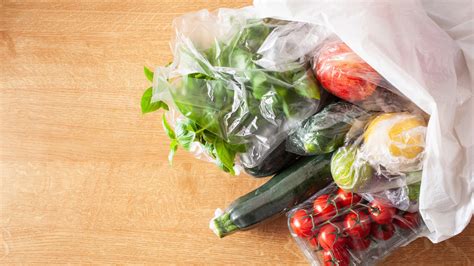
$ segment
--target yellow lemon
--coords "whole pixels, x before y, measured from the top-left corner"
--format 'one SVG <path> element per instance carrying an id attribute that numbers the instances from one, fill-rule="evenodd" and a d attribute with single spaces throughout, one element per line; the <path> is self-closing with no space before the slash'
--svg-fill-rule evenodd
<path id="1" fill-rule="evenodd" d="M 405 171 L 418 170 L 420 161 L 419 155 L 424 151 L 426 127 L 426 121 L 420 116 L 408 113 L 387 113 L 378 116 L 370 122 L 364 133 L 364 142 L 363 153 L 369 162 L 381 165 L 392 171 Z"/>
<path id="2" fill-rule="evenodd" d="M 424 149 L 425 132 L 424 128 L 426 128 L 426 122 L 420 117 L 413 116 L 405 119 L 401 121 L 394 124 L 388 133 L 391 141 L 389 148 L 392 155 L 397 156 L 402 156 L 409 159 L 412 159 L 418 156 Z"/>

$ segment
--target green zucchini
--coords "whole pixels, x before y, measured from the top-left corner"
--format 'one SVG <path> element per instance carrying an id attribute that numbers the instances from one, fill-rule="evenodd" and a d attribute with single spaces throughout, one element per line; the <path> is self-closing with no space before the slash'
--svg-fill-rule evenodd
<path id="1" fill-rule="evenodd" d="M 212 220 L 210 226 L 216 235 L 223 237 L 236 231 L 249 229 L 266 220 L 276 215 L 281 214 L 310 197 L 311 195 L 327 186 L 332 180 L 330 172 L 330 162 L 331 154 L 325 154 L 312 157 L 306 157 L 300 160 L 282 172 L 274 176 L 267 182 L 258 188 L 243 196 L 234 201 L 223 213 Z"/>

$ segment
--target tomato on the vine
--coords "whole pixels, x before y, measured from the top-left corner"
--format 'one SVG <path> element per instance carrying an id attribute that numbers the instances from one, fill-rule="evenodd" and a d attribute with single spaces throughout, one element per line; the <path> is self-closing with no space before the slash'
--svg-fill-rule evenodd
<path id="1" fill-rule="evenodd" d="M 373 223 L 371 229 L 371 234 L 377 239 L 383 240 L 387 240 L 391 238 L 394 234 L 395 230 L 395 226 L 394 228 L 393 224 L 379 224 Z"/>
<path id="2" fill-rule="evenodd" d="M 363 238 L 369 235 L 371 227 L 371 221 L 369 216 L 365 213 L 359 210 L 354 210 L 346 215 L 343 222 L 343 227 L 345 232 L 350 236 L 354 238 Z"/>
<path id="3" fill-rule="evenodd" d="M 416 213 L 405 212 L 401 217 L 397 217 L 394 219 L 394 223 L 398 226 L 403 229 L 413 229 L 417 228 L 420 224 L 420 217 L 419 213 L 415 212 Z"/>
<path id="4" fill-rule="evenodd" d="M 328 195 L 327 194 L 323 194 L 315 199 L 313 203 L 313 211 L 316 216 L 317 214 L 318 221 L 320 222 L 328 220 L 332 218 L 336 215 L 337 211 L 337 205 L 335 201 Z"/>
<path id="5" fill-rule="evenodd" d="M 332 265 L 344 266 L 349 265 L 350 260 L 350 256 L 348 251 L 344 248 L 337 248 L 339 249 L 331 250 L 325 250 L 323 251 L 323 255 L 324 265 L 327 266 L 334 266 Z"/>
<path id="6" fill-rule="evenodd" d="M 357 194 L 353 193 L 349 191 L 346 191 L 340 188 L 339 188 L 336 195 L 336 199 L 335 199 L 338 206 L 343 207 L 352 206 L 360 202 L 363 199 Z"/>
<path id="7" fill-rule="evenodd" d="M 348 247 L 352 250 L 361 251 L 365 250 L 369 247 L 371 242 L 369 238 L 368 237 L 366 238 L 349 238 L 348 241 Z"/>
<path id="8" fill-rule="evenodd" d="M 346 243 L 347 239 L 343 235 L 343 230 L 340 225 L 334 224 L 327 224 L 323 226 L 320 229 L 318 236 L 318 241 L 321 247 L 326 250 L 333 250 L 338 248 L 342 248 Z"/>
<path id="9" fill-rule="evenodd" d="M 290 219 L 290 225 L 292 229 L 295 234 L 301 237 L 308 237 L 312 235 L 312 231 L 313 227 L 312 217 L 304 210 L 302 209 L 298 209 L 293 215 Z"/>
<path id="10" fill-rule="evenodd" d="M 373 200 L 369 205 L 369 210 L 372 220 L 379 224 L 390 224 L 393 218 L 396 213 L 396 209 L 393 207 L 387 205 L 377 200 Z"/>
<path id="11" fill-rule="evenodd" d="M 320 247 L 317 239 L 317 235 L 314 235 L 310 237 L 308 241 L 309 244 L 312 249 L 316 250 L 320 249 Z"/>

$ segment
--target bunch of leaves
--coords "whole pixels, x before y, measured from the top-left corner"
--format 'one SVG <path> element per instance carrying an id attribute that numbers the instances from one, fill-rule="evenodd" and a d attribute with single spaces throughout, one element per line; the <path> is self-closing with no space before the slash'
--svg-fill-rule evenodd
<path id="1" fill-rule="evenodd" d="M 153 87 L 148 87 L 145 91 L 142 97 L 141 102 L 141 109 L 143 114 L 153 112 L 160 109 L 164 109 L 164 110 L 168 111 L 169 109 L 168 105 L 162 101 L 160 101 L 152 102 L 153 91 Z M 144 67 L 144 72 L 147 79 L 151 82 L 153 82 L 154 73 L 146 67 Z"/>
<path id="2" fill-rule="evenodd" d="M 245 145 L 242 144 L 238 145 L 228 143 L 210 131 L 205 127 L 203 127 L 191 119 L 187 118 L 178 120 L 174 130 L 167 121 L 165 115 L 163 115 L 162 122 L 167 136 L 171 139 L 170 148 L 170 152 L 168 158 L 171 164 L 175 153 L 180 146 L 189 152 L 192 147 L 193 143 L 200 143 L 206 150 L 207 154 L 213 158 L 218 166 L 226 172 L 235 174 L 234 167 L 234 160 L 237 153 L 245 151 Z M 169 110 L 168 105 L 162 101 L 152 102 L 152 86 L 144 92 L 141 101 L 141 105 L 142 113 L 149 113 L 160 109 Z M 212 80 L 213 78 L 200 73 L 186 75 L 191 79 L 197 79 Z M 153 72 L 145 67 L 144 72 L 148 80 L 153 81 Z M 196 112 L 188 112 L 182 109 L 180 111 L 188 115 L 192 114 L 196 115 L 195 120 L 201 119 Z M 215 122 L 206 126 L 209 128 L 215 127 L 218 125 Z M 178 106 L 185 108 L 187 105 L 177 103 Z M 213 121 L 216 121 L 214 116 Z"/>
<path id="3" fill-rule="evenodd" d="M 235 174 L 234 169 L 234 161 L 235 155 L 239 152 L 245 152 L 245 145 L 233 145 L 226 142 L 204 128 L 201 127 L 191 120 L 186 118 L 177 121 L 174 131 L 167 121 L 165 115 L 163 115 L 162 122 L 166 133 L 171 140 L 169 159 L 171 163 L 174 154 L 180 145 L 182 147 L 186 150 L 190 151 L 194 143 L 197 142 L 204 146 L 207 152 L 216 162 L 218 166 L 226 172 L 233 174 Z"/>
<path id="4" fill-rule="evenodd" d="M 265 128 L 271 125 L 275 119 L 283 120 L 298 114 L 304 101 L 310 99 L 315 100 L 319 99 L 319 89 L 314 79 L 304 66 L 290 71 L 280 72 L 263 70 L 253 62 L 259 58 L 257 51 L 270 33 L 273 28 L 260 20 L 251 20 L 227 42 L 216 42 L 210 49 L 203 51 L 197 51 L 188 47 L 181 47 L 181 60 L 199 67 L 203 73 L 195 73 L 184 75 L 172 81 L 173 90 L 170 91 L 174 105 L 186 119 L 177 121 L 174 132 L 164 118 L 163 124 L 171 141 L 170 160 L 179 145 L 188 151 L 194 141 L 202 144 L 208 153 L 224 171 L 233 173 L 234 160 L 237 153 L 246 151 L 246 145 L 253 132 L 248 133 L 249 128 Z M 141 104 L 143 114 L 161 109 L 169 110 L 168 105 L 161 101 L 152 101 L 153 88 L 149 87 L 144 93 Z M 153 73 L 145 67 L 145 74 L 149 80 L 153 81 Z M 231 68 L 231 73 L 226 72 Z"/>

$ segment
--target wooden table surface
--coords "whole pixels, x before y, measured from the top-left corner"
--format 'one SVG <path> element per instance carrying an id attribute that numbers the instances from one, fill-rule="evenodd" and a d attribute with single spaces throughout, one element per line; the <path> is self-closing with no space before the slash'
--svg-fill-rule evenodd
<path id="1" fill-rule="evenodd" d="M 306 264 L 305 259 L 289 235 L 284 218 L 277 219 L 254 230 L 235 234 L 225 239 L 218 239 L 207 227 L 216 207 L 223 208 L 234 199 L 264 182 L 245 176 L 228 176 L 210 164 L 196 160 L 186 152 L 178 152 L 173 168 L 168 165 L 167 158 L 169 143 L 161 127 L 160 113 L 142 116 L 139 107 L 140 98 L 148 83 L 143 74 L 142 67 L 164 65 L 172 59 L 168 42 L 172 35 L 171 20 L 180 14 L 204 8 L 247 6 L 251 1 L 187 1 L 183 0 L 115 1 L 3 1 L 0 7 L 0 263 L 111 263 L 254 264 Z M 472 223 L 462 234 L 435 246 L 426 239 L 420 239 L 394 253 L 384 264 L 425 264 L 468 265 L 474 263 L 474 224 Z"/>

